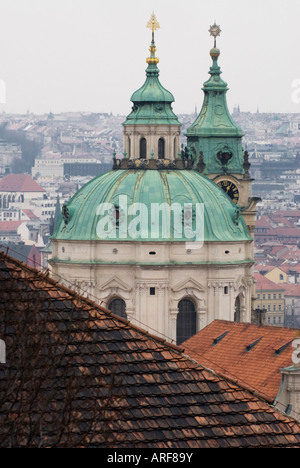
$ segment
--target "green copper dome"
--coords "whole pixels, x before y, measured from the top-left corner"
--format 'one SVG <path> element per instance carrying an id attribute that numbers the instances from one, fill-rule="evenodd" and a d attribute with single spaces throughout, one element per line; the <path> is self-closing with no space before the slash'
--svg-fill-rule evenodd
<path id="1" fill-rule="evenodd" d="M 117 232 L 117 238 L 111 240 L 123 241 L 191 241 L 190 237 L 186 235 L 183 229 L 182 238 L 178 238 L 178 216 L 183 214 L 185 207 L 192 207 L 184 215 L 189 214 L 194 224 L 195 207 L 198 205 L 204 207 L 204 222 L 203 241 L 240 241 L 251 240 L 248 233 L 247 228 L 237 206 L 232 201 L 215 183 L 195 171 L 187 170 L 118 170 L 105 173 L 94 179 L 79 190 L 63 209 L 63 213 L 52 239 L 69 240 L 103 241 L 108 239 L 99 228 L 101 223 L 106 217 L 116 224 L 116 212 L 118 212 L 117 219 L 128 226 L 138 218 L 141 222 L 141 231 L 138 238 L 133 238 L 129 231 L 124 235 Z M 161 216 L 153 218 L 152 207 L 164 204 L 179 208 L 171 218 L 170 235 L 166 236 Z M 153 231 L 153 224 L 159 223 L 159 231 Z M 139 206 L 133 204 L 142 204 L 143 210 L 138 212 Z M 127 207 L 119 201 L 127 200 Z M 112 213 L 112 206 L 117 210 Z"/>

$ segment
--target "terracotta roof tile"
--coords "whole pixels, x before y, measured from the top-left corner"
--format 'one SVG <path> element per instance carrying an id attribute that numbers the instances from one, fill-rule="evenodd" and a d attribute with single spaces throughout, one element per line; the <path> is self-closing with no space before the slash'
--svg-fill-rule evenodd
<path id="1" fill-rule="evenodd" d="M 254 273 L 254 278 L 256 282 L 256 290 L 264 290 L 266 291 L 271 290 L 282 291 L 285 289 L 284 288 L 281 283 L 277 284 L 273 282 L 260 273 Z"/>
<path id="2" fill-rule="evenodd" d="M 244 386 L 234 382 L 209 369 L 211 363 L 205 357 L 201 365 L 184 354 L 182 349 L 164 342 L 114 315 L 106 309 L 57 284 L 46 276 L 0 253 L 0 336 L 7 341 L 7 364 L 1 367 L 0 378 L 0 445 L 62 447 L 159 448 L 281 447 L 300 447 L 300 426 L 294 420 L 283 415 Z M 22 369 L 27 371 L 30 378 L 26 379 L 26 372 L 5 396 L 11 370 L 20 370 L 17 357 L 12 351 L 14 344 L 19 351 L 19 341 L 15 338 L 21 323 L 21 340 L 29 336 L 28 347 L 22 345 L 21 352 L 31 352 L 31 361 L 22 362 Z M 223 330 L 229 327 L 223 324 Z M 216 329 L 211 336 L 216 336 Z"/>
<path id="3" fill-rule="evenodd" d="M 186 354 L 206 366 L 237 383 L 247 386 L 271 402 L 275 401 L 281 382 L 281 376 L 280 369 L 292 365 L 291 357 L 293 350 L 291 344 L 297 335 L 298 331 L 294 329 L 230 322 L 218 320 L 209 325 L 183 344 Z M 225 336 L 214 346 L 215 338 Z M 255 345 L 247 352 L 247 346 Z"/>
<path id="4" fill-rule="evenodd" d="M 5 192 L 45 192 L 45 190 L 27 174 L 10 174 L 3 177 L 0 181 L 0 191 Z"/>

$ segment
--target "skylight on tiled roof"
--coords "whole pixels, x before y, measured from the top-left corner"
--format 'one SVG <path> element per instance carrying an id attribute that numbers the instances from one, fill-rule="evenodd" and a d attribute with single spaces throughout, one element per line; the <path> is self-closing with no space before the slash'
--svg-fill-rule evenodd
<path id="1" fill-rule="evenodd" d="M 213 344 L 214 346 L 218 344 L 229 332 L 230 331 L 227 331 L 225 332 L 213 340 Z"/>
<path id="2" fill-rule="evenodd" d="M 248 352 L 250 351 L 261 341 L 262 337 L 260 337 L 260 338 L 253 342 L 247 346 L 246 347 L 246 351 Z"/>
<path id="3" fill-rule="evenodd" d="M 281 346 L 275 349 L 275 353 L 276 355 L 280 355 L 292 342 L 294 340 L 291 340 L 287 342 Z"/>

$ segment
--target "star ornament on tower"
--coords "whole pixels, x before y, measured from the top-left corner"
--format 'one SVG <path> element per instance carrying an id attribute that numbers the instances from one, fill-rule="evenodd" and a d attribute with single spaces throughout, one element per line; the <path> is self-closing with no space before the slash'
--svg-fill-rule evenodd
<path id="1" fill-rule="evenodd" d="M 160 28 L 160 26 L 154 13 L 153 13 L 148 23 L 147 24 L 147 28 L 151 29 L 152 31 L 153 32 Z"/>
<path id="2" fill-rule="evenodd" d="M 220 36 L 221 31 L 220 26 L 216 24 L 216 22 L 211 26 L 209 30 L 210 34 L 210 36 L 213 36 L 214 38 L 214 45 L 216 48 L 216 39 L 219 35 Z"/>

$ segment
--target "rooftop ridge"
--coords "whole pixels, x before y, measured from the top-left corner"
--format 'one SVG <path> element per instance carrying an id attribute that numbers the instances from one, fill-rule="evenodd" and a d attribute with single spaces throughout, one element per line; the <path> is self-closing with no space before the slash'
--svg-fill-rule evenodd
<path id="1" fill-rule="evenodd" d="M 84 297 L 79 294 L 72 289 L 67 287 L 49 276 L 50 272 L 45 274 L 27 265 L 21 261 L 13 258 L 4 252 L 0 251 L 0 260 L 5 259 L 14 264 L 18 267 L 28 271 L 35 274 L 39 278 L 46 280 L 50 283 L 74 297 L 75 302 L 76 301 L 80 300 L 82 306 L 82 302 L 84 302 L 91 307 L 96 309 L 100 309 L 102 313 L 104 313 L 108 315 L 114 319 L 119 321 L 125 325 L 130 325 L 131 328 L 147 337 L 164 344 L 180 354 L 184 354 L 184 348 L 167 341 L 167 339 L 158 336 L 134 324 L 128 320 L 115 314 L 108 309 L 92 300 Z"/>

